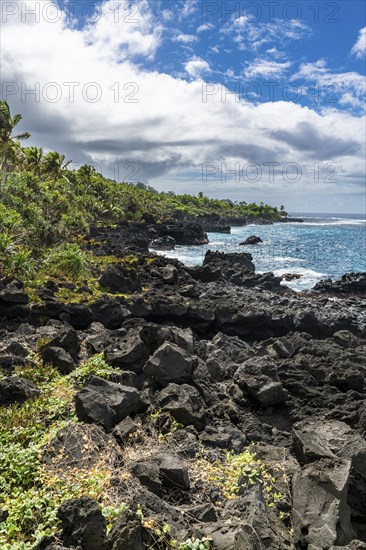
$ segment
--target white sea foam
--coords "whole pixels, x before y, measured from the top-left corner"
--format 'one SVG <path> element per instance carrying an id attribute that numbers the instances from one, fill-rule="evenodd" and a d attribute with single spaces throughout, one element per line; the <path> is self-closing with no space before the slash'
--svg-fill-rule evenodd
<path id="1" fill-rule="evenodd" d="M 294 267 L 292 272 L 301 275 L 300 279 L 295 279 L 292 281 L 282 281 L 281 284 L 289 287 L 296 291 L 299 291 L 311 288 L 318 282 L 323 279 L 329 278 L 328 274 L 315 271 L 311 269 L 300 267 Z M 288 269 L 284 268 L 274 270 L 275 276 L 281 276 L 286 273 L 289 273 Z"/>
<path id="2" fill-rule="evenodd" d="M 274 257 L 270 259 L 276 262 L 289 262 L 293 263 L 302 262 L 306 262 L 307 260 L 303 258 L 296 258 L 285 256 L 274 256 Z M 286 272 L 285 270 L 284 272 Z"/>
<path id="3" fill-rule="evenodd" d="M 366 220 L 355 219 L 351 220 L 352 219 L 341 219 L 337 221 L 324 221 L 324 219 L 318 222 L 316 221 L 306 221 L 304 218 L 304 222 L 288 222 L 289 225 L 296 226 L 326 226 L 349 225 L 364 225 L 366 228 Z M 314 220 L 314 218 L 311 219 Z"/>

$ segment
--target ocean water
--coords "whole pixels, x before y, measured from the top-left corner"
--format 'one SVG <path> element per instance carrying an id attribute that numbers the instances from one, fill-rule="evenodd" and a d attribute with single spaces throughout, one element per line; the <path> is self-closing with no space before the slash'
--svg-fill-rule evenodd
<path id="1" fill-rule="evenodd" d="M 207 249 L 227 252 L 248 252 L 252 254 L 257 272 L 273 271 L 277 276 L 286 273 L 300 274 L 302 278 L 289 282 L 282 282 L 297 291 L 309 289 L 322 279 L 328 278 L 335 279 L 347 272 L 358 271 L 366 271 L 366 220 L 364 215 L 336 214 L 308 214 L 295 213 L 291 215 L 303 218 L 305 223 L 289 223 L 269 225 L 250 225 L 243 227 L 233 227 L 230 235 L 215 233 L 208 233 L 209 244 L 202 246 L 177 246 L 174 251 L 159 252 L 168 257 L 176 258 L 190 266 L 201 265 Z M 264 243 L 254 246 L 239 246 L 239 243 L 251 235 L 260 236 Z"/>

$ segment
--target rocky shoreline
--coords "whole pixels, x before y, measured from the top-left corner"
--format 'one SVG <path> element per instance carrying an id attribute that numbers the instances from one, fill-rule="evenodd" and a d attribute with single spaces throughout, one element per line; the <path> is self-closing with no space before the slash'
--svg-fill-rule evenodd
<path id="1" fill-rule="evenodd" d="M 35 547 L 39 550 L 125 550 L 162 549 L 270 550 L 366 549 L 366 273 L 346 275 L 336 282 L 322 281 L 311 291 L 295 294 L 271 273 L 257 274 L 250 254 L 207 252 L 202 266 L 194 268 L 149 252 L 150 241 L 171 238 L 178 244 L 202 244 L 206 234 L 198 223 L 173 227 L 123 224 L 114 229 L 95 228 L 84 246 L 101 257 L 130 258 L 129 263 L 116 261 L 107 264 L 100 274 L 101 297 L 88 301 L 88 287 L 79 300 L 64 302 L 58 298 L 62 283 L 49 281 L 37 291 L 38 301 L 34 304 L 21 283 L 4 279 L 0 284 L 0 367 L 5 376 L 0 382 L 0 406 L 9 407 L 38 398 L 42 389 L 21 372 L 37 356 L 46 370 L 50 365 L 67 378 L 82 362 L 100 353 L 111 369 L 105 377 L 91 372 L 82 382 L 75 381 L 74 411 L 76 415 L 42 450 L 42 461 L 52 476 L 55 467 L 72 468 L 77 479 L 79 469 L 98 467 L 101 455 L 107 457 L 112 473 L 108 490 L 122 507 L 108 528 L 98 500 L 85 496 L 64 502 L 57 512 L 61 527 L 57 534 L 45 536 Z M 0 524 L 8 519 L 0 498 Z"/>

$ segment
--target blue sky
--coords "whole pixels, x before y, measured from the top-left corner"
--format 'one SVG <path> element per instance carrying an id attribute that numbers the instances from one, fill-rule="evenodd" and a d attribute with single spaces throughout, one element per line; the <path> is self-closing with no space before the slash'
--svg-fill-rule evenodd
<path id="1" fill-rule="evenodd" d="M 23 127 L 32 133 L 32 143 L 64 152 L 76 165 L 93 161 L 106 176 L 148 183 L 160 190 L 196 193 L 201 190 L 210 196 L 284 204 L 292 211 L 363 212 L 365 207 L 365 3 L 361 1 L 275 1 L 137 0 L 133 2 L 118 0 L 89 1 L 60 0 L 58 8 L 43 10 L 44 2 L 3 0 L 1 29 L 2 95 L 24 118 Z"/>

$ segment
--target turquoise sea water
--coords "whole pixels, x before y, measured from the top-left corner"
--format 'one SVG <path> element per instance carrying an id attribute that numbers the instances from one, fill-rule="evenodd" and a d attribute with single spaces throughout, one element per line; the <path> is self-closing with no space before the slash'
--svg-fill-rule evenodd
<path id="1" fill-rule="evenodd" d="M 187 265 L 200 265 L 208 249 L 230 252 L 251 252 L 257 272 L 273 271 L 277 276 L 286 273 L 297 273 L 303 276 L 299 279 L 285 284 L 296 290 L 302 290 L 312 288 L 320 279 L 329 278 L 335 279 L 347 272 L 356 271 L 366 271 L 366 221 L 364 215 L 339 214 L 309 214 L 293 213 L 304 219 L 304 223 L 292 223 L 268 225 L 250 225 L 243 227 L 233 227 L 230 235 L 214 233 L 209 233 L 209 245 L 203 246 L 177 246 L 174 251 L 164 252 L 164 255 L 178 259 Z M 262 238 L 263 243 L 255 246 L 239 246 L 239 243 L 251 235 L 256 235 Z"/>

